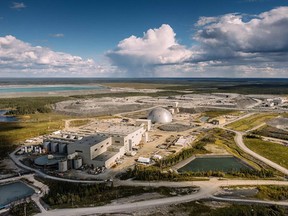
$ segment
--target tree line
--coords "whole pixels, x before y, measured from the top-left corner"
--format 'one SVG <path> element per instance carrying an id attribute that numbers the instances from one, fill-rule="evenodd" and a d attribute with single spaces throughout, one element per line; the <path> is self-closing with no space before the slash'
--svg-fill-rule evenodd
<path id="1" fill-rule="evenodd" d="M 232 170 L 226 172 L 217 170 L 215 171 L 211 170 L 207 171 L 201 171 L 195 172 L 189 171 L 178 173 L 177 171 L 169 170 L 162 170 L 158 167 L 152 166 L 137 165 L 133 168 L 130 168 L 124 173 L 120 177 L 122 180 L 132 178 L 135 180 L 150 181 L 159 181 L 163 180 L 172 181 L 183 181 L 190 180 L 196 177 L 224 177 L 229 175 L 246 178 L 268 178 L 274 176 L 272 171 L 262 169 L 262 170 L 242 169 L 238 170 L 240 171 Z"/>
<path id="2" fill-rule="evenodd" d="M 10 111 L 6 114 L 8 115 L 23 115 L 39 113 L 48 113 L 52 111 L 52 105 L 56 103 L 64 100 L 64 97 L 33 97 L 29 98 L 13 98 L 1 99 L 1 102 L 0 109 L 7 109 Z"/>
<path id="3" fill-rule="evenodd" d="M 169 156 L 159 160 L 157 160 L 155 165 L 161 168 L 171 167 L 172 166 L 192 156 L 196 154 L 204 154 L 209 152 L 203 147 L 207 144 L 207 143 L 213 141 L 209 139 L 211 138 L 205 137 L 198 141 L 197 141 L 193 147 L 189 147 L 184 149 L 180 152 L 174 155 Z M 207 140 L 208 138 L 209 140 L 209 141 Z"/>
<path id="4" fill-rule="evenodd" d="M 93 184 L 84 184 L 78 183 L 62 182 L 50 180 L 45 180 L 44 183 L 49 186 L 49 193 L 43 197 L 43 201 L 52 207 L 70 207 L 89 206 L 93 205 L 94 206 L 104 205 L 111 202 L 111 201 L 119 198 L 128 197 L 133 195 L 146 193 L 153 192 L 157 192 L 166 191 L 166 189 L 160 188 L 153 188 L 125 186 L 114 187 L 113 182 L 109 182 Z"/>

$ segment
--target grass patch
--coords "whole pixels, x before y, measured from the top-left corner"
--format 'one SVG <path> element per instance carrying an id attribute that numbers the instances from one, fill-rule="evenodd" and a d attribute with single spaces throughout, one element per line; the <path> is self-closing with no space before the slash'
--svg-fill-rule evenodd
<path id="1" fill-rule="evenodd" d="M 248 148 L 266 158 L 286 168 L 288 168 L 288 147 L 278 144 L 272 142 L 264 141 L 258 138 L 250 138 L 244 137 L 244 142 Z"/>
<path id="2" fill-rule="evenodd" d="M 255 114 L 246 118 L 240 120 L 232 123 L 228 125 L 227 124 L 227 128 L 239 131 L 246 131 L 251 129 L 261 124 L 266 122 L 268 120 L 276 117 L 277 115 L 278 114 L 274 114 L 268 113 L 270 114 L 264 113 L 260 113 L 262 114 Z"/>
<path id="3" fill-rule="evenodd" d="M 256 195 L 255 197 L 262 200 L 268 200 L 279 201 L 288 200 L 288 186 L 280 186 L 268 185 L 264 185 L 262 186 L 257 186 L 257 188 L 259 191 Z"/>
<path id="4" fill-rule="evenodd" d="M 168 215 L 177 216 L 181 213 L 184 215 L 210 216 L 247 216 L 266 215 L 283 216 L 287 215 L 287 211 L 284 207 L 274 206 L 251 205 L 239 204 L 233 204 L 222 202 L 216 202 L 218 203 L 199 201 L 193 202 L 183 203 L 171 206 L 171 208 L 168 213 Z M 167 213 L 156 212 L 158 213 L 149 215 L 150 216 L 158 215 L 163 216 L 167 215 Z"/>
<path id="5" fill-rule="evenodd" d="M 266 125 L 267 126 L 262 127 L 259 129 L 255 131 L 252 131 L 254 132 L 252 133 L 257 135 L 271 137 L 279 139 L 288 140 L 288 135 L 287 131 L 279 129 L 278 128 Z"/>
<path id="6" fill-rule="evenodd" d="M 230 153 L 236 157 L 242 160 L 248 164 L 250 166 L 256 170 L 261 171 L 271 171 L 271 168 L 265 164 L 246 153 L 239 148 L 236 144 L 234 140 L 235 133 L 218 128 L 214 128 L 206 133 L 205 136 L 212 137 L 209 142 L 217 145 L 225 149 Z M 210 141 L 212 140 L 213 142 Z"/>
<path id="7" fill-rule="evenodd" d="M 87 119 L 78 119 L 70 121 L 70 127 L 79 127 L 87 124 L 91 122 L 91 120 Z"/>
<path id="8" fill-rule="evenodd" d="M 0 122 L 0 158 L 4 157 L 8 152 L 12 151 L 15 146 L 29 138 L 36 137 L 42 135 L 48 134 L 54 131 L 64 129 L 64 119 L 70 118 L 72 117 L 57 114 L 53 113 L 47 113 L 43 114 L 39 113 L 35 114 L 20 116 L 21 121 L 17 122 Z"/>
<path id="9" fill-rule="evenodd" d="M 281 201 L 288 200 L 288 186 L 276 185 L 244 185 L 236 185 L 232 186 L 229 186 L 228 188 L 233 190 L 237 191 L 239 189 L 245 189 L 249 188 L 248 190 L 252 188 L 254 189 L 254 188 L 258 190 L 257 194 L 256 194 L 252 196 L 248 195 L 248 197 L 252 197 L 260 200 L 264 200 Z M 223 188 L 227 188 L 227 187 L 221 187 Z"/>
<path id="10" fill-rule="evenodd" d="M 7 114 L 14 115 L 23 115 L 27 114 L 44 113 L 48 113 L 52 111 L 52 105 L 56 103 L 64 100 L 68 100 L 70 98 L 60 97 L 23 97 L 21 98 L 1 98 L 0 110 L 1 109 L 6 109 L 10 110 Z"/>
<path id="11" fill-rule="evenodd" d="M 215 110 L 207 111 L 203 113 L 203 116 L 206 116 L 210 118 L 214 118 L 224 115 L 232 115 L 239 116 L 240 114 L 240 112 L 239 111 L 231 110 L 222 110 L 218 109 L 220 110 Z"/>

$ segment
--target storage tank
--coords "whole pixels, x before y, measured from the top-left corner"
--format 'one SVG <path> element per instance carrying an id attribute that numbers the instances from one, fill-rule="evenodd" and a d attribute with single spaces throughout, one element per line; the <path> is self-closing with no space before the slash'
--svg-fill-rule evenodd
<path id="1" fill-rule="evenodd" d="M 43 143 L 43 150 L 44 148 L 46 152 L 49 152 L 51 149 L 51 143 L 47 141 Z"/>
<path id="2" fill-rule="evenodd" d="M 158 108 L 155 108 L 151 111 L 150 112 L 148 115 L 147 119 L 150 119 L 153 124 L 156 123 L 161 123 L 161 124 L 173 122 L 172 121 L 173 118 L 172 115 L 168 110 L 161 107 L 156 107 Z"/>
<path id="3" fill-rule="evenodd" d="M 69 169 L 68 168 L 67 160 L 66 159 L 58 161 L 58 171 L 61 172 L 65 172 Z"/>
<path id="4" fill-rule="evenodd" d="M 59 152 L 59 144 L 55 142 L 51 143 L 51 152 L 55 153 L 58 152 Z"/>
<path id="5" fill-rule="evenodd" d="M 67 153 L 67 144 L 61 143 L 59 145 L 59 153 L 63 154 Z"/>
<path id="6" fill-rule="evenodd" d="M 50 154 L 48 155 L 47 156 L 48 160 L 50 160 L 54 159 L 54 156 Z"/>
<path id="7" fill-rule="evenodd" d="M 82 158 L 81 157 L 77 157 L 73 159 L 73 165 L 74 169 L 79 169 L 82 165 Z"/>

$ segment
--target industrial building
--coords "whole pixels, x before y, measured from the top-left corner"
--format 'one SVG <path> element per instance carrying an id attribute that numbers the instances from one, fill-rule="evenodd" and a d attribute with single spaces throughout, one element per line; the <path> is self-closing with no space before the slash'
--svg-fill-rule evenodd
<path id="1" fill-rule="evenodd" d="M 142 142 L 146 142 L 147 140 L 146 129 L 142 126 L 139 127 L 135 126 L 120 125 L 118 126 L 112 126 L 108 128 L 105 132 L 103 132 L 88 136 L 71 144 L 67 145 L 67 149 L 68 155 L 72 154 L 77 153 L 77 155 L 83 159 L 83 163 L 93 165 L 96 167 L 100 167 L 104 166 L 107 168 L 111 167 L 118 160 L 126 153 L 132 151 L 134 147 L 138 145 Z"/>

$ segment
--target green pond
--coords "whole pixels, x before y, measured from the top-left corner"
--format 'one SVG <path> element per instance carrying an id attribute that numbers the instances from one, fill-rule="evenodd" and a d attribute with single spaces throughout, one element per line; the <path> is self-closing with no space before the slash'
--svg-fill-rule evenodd
<path id="1" fill-rule="evenodd" d="M 3 184 L 5 185 L 0 185 L 0 209 L 13 202 L 30 196 L 33 194 L 34 194 L 34 190 L 25 184 L 21 182 L 12 182 L 14 183 Z"/>
<path id="2" fill-rule="evenodd" d="M 241 160 L 234 157 L 230 157 L 224 156 L 226 157 L 200 157 L 196 158 L 189 163 L 177 170 L 180 172 L 191 171 L 195 172 L 208 171 L 221 171 L 225 172 L 232 171 L 238 171 L 241 169 L 251 169 L 250 167 L 241 161 Z"/>

